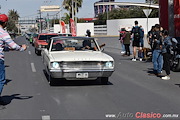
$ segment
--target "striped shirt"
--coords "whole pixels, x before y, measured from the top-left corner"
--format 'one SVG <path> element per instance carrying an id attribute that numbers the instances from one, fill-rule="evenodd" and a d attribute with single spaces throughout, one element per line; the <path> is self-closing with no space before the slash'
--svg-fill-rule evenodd
<path id="1" fill-rule="evenodd" d="M 3 60 L 4 60 L 4 51 L 5 45 L 7 45 L 12 49 L 19 51 L 24 51 L 24 48 L 23 48 L 18 45 L 13 41 L 8 33 L 9 32 L 7 32 L 2 28 L 0 26 L 0 59 Z"/>

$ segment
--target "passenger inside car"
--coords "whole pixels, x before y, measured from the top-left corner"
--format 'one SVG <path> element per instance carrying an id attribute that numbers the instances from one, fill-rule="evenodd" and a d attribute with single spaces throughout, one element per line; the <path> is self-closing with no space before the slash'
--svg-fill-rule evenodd
<path id="1" fill-rule="evenodd" d="M 62 51 L 64 49 L 61 43 L 57 43 L 55 46 L 55 51 Z"/>

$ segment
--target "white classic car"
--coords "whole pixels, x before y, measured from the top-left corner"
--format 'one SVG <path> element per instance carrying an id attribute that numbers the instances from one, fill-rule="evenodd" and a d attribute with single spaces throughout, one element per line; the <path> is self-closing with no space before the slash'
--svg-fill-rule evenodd
<path id="1" fill-rule="evenodd" d="M 101 47 L 94 38 L 86 37 L 54 37 L 49 41 L 47 49 L 42 50 L 42 59 L 45 66 L 45 70 L 48 76 L 49 82 L 52 86 L 55 79 L 52 78 L 60 78 L 55 80 L 59 80 L 62 78 L 68 80 L 95 80 L 100 78 L 103 84 L 107 84 L 108 83 L 108 79 L 112 74 L 114 70 L 114 59 L 110 56 L 102 52 Z"/>

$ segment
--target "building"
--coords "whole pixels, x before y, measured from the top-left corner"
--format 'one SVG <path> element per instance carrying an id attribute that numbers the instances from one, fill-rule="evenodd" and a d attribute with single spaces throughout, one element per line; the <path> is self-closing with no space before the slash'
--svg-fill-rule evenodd
<path id="1" fill-rule="evenodd" d="M 94 5 L 95 18 L 96 16 L 97 18 L 98 14 L 102 14 L 103 13 L 108 12 L 115 8 L 115 5 L 100 5 L 96 6 Z M 115 2 L 115 0 L 101 0 L 95 3 L 102 2 Z"/>

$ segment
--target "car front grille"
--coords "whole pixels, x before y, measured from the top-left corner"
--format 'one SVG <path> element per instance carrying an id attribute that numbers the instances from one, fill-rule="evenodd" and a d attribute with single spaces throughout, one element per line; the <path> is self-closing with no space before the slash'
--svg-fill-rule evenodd
<path id="1" fill-rule="evenodd" d="M 81 62 L 77 61 L 79 62 L 63 62 L 61 65 L 62 68 L 65 69 L 101 69 L 102 67 L 102 63 L 100 62 L 84 61 L 79 61 Z"/>

